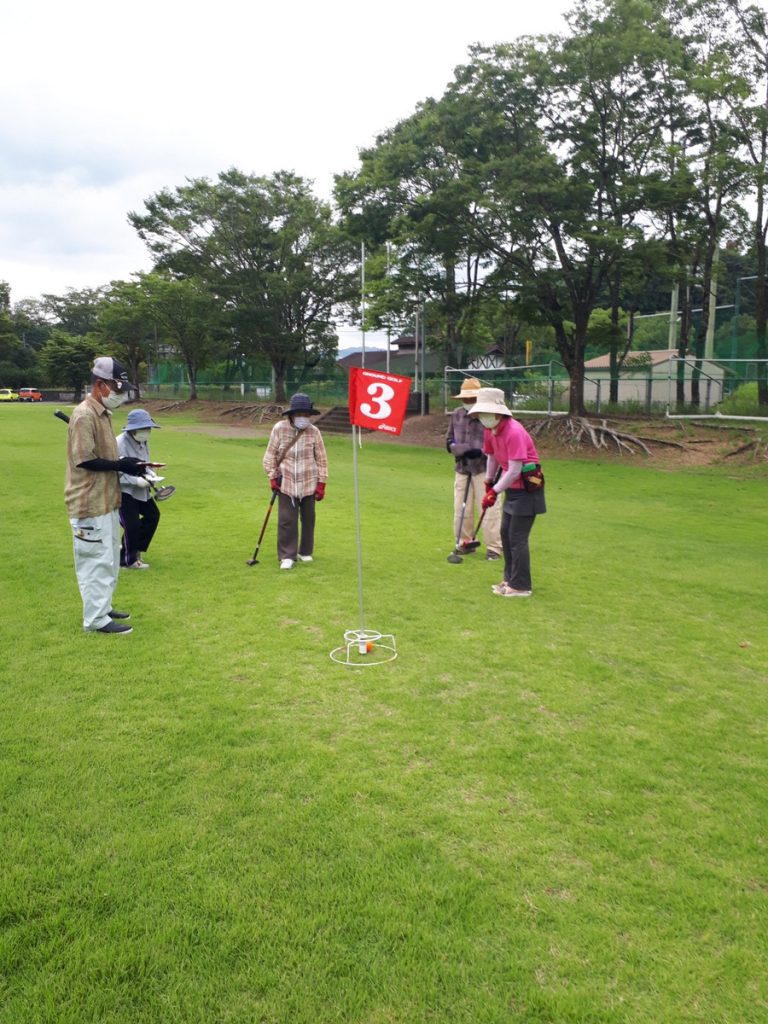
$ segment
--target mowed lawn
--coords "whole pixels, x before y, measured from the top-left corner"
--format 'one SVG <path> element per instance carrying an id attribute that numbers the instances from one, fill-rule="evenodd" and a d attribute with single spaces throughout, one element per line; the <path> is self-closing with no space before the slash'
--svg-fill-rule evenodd
<path id="1" fill-rule="evenodd" d="M 150 447 L 179 491 L 166 503 L 147 573 L 122 573 L 115 604 L 133 613 L 130 637 L 84 635 L 63 499 L 65 428 L 46 406 L 0 408 L 2 499 L 0 510 L 0 1021 L 4 1024 L 325 1024 L 493 1024 L 497 1022 L 762 1024 L 768 1017 L 767 605 L 768 475 L 721 469 L 672 473 L 653 470 L 644 459 L 546 462 L 549 513 L 537 521 L 532 538 L 535 597 L 501 600 L 489 591 L 501 571 L 478 555 L 451 566 L 452 462 L 444 451 L 365 441 L 359 455 L 366 626 L 395 635 L 398 659 L 358 669 L 335 664 L 328 655 L 359 621 L 351 441 L 328 437 L 331 472 L 326 500 L 318 508 L 316 563 L 278 571 L 272 520 L 256 567 L 247 568 L 270 497 L 261 465 L 267 435 L 230 439 L 202 431 L 189 419 L 165 415 Z"/>

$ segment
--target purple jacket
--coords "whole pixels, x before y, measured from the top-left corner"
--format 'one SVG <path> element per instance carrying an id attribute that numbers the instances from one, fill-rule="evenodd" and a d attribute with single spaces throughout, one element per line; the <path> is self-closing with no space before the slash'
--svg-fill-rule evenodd
<path id="1" fill-rule="evenodd" d="M 462 405 L 452 413 L 450 419 L 446 437 L 446 450 L 456 458 L 456 472 L 465 475 L 469 474 L 474 475 L 485 473 L 486 465 L 486 458 L 482 451 L 483 447 L 485 430 L 477 418 L 470 418 Z"/>

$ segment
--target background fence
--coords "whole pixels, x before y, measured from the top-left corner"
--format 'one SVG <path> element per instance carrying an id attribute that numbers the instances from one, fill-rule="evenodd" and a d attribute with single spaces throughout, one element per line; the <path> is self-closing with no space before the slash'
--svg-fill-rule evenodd
<path id="1" fill-rule="evenodd" d="M 766 409 L 758 406 L 757 381 L 768 379 L 768 360 L 746 359 L 718 359 L 706 362 L 707 369 L 695 366 L 693 358 L 684 362 L 673 359 L 661 369 L 651 370 L 644 369 L 621 373 L 617 377 L 618 402 L 611 402 L 611 382 L 608 374 L 585 375 L 585 408 L 592 414 L 619 413 L 663 414 L 668 411 L 718 411 L 749 415 L 766 414 Z M 450 396 L 457 393 L 464 376 L 475 376 L 486 386 L 501 388 L 510 408 L 549 411 L 567 411 L 570 380 L 562 364 L 551 362 L 534 366 L 476 370 L 448 367 L 440 374 L 427 375 L 424 383 L 426 408 L 431 411 L 452 410 L 457 406 Z M 275 402 L 272 381 L 264 380 L 240 383 L 208 381 L 197 385 L 198 397 L 202 400 L 255 404 Z M 288 395 L 298 390 L 307 393 L 316 405 L 323 408 L 347 404 L 348 377 L 344 374 L 334 378 L 288 381 L 286 386 Z M 142 385 L 142 395 L 147 398 L 182 401 L 189 397 L 189 384 L 181 380 L 171 383 Z M 694 403 L 693 381 L 698 379 L 699 401 Z M 678 401 L 678 379 L 683 399 Z"/>

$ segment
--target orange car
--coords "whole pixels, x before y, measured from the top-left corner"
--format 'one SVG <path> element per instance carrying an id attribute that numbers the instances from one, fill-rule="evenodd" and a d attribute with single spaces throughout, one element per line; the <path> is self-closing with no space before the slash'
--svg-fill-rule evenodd
<path id="1" fill-rule="evenodd" d="M 38 401 L 42 401 L 42 396 L 41 392 L 34 388 L 21 388 L 18 393 L 19 401 L 28 401 L 33 402 Z"/>

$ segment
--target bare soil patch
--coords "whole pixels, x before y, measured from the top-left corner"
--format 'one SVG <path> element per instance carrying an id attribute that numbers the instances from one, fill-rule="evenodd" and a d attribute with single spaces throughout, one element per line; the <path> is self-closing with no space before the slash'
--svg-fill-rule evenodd
<path id="1" fill-rule="evenodd" d="M 630 454 L 615 447 L 597 448 L 582 443 L 577 446 L 548 431 L 537 438 L 537 447 L 542 458 L 633 461 L 667 469 L 714 465 L 741 467 L 768 466 L 765 447 L 768 428 L 760 424 L 644 418 L 594 417 L 589 421 L 595 425 L 604 424 L 617 431 L 641 437 L 650 452 Z M 195 426 L 185 426 L 179 429 L 225 437 L 265 436 L 279 417 L 279 407 L 262 404 L 249 405 L 207 401 L 191 401 L 143 400 L 141 405 L 160 417 L 177 412 L 193 413 L 201 422 Z M 428 415 L 408 417 L 398 437 L 371 432 L 367 435 L 378 443 L 416 445 L 423 447 L 444 448 L 448 416 L 440 411 Z M 520 420 L 529 427 L 536 421 L 534 417 L 524 416 Z"/>

